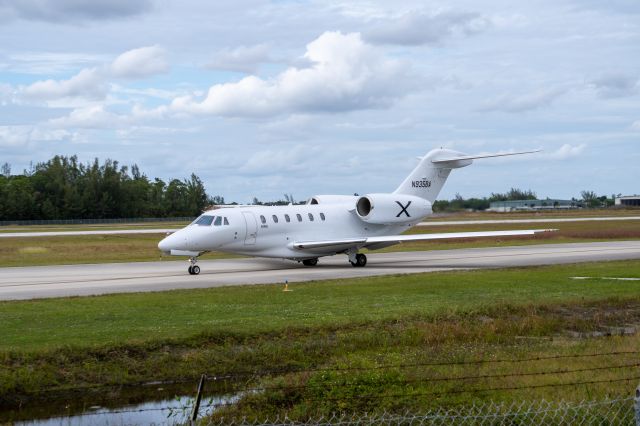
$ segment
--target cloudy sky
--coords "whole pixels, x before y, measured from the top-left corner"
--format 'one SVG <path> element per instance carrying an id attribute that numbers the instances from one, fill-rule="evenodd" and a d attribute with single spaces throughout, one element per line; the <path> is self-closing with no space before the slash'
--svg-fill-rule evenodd
<path id="1" fill-rule="evenodd" d="M 637 0 L 425 1 L 270 1 L 238 0 L 231 2 L 148 0 L 0 0 L 0 163 L 9 162 L 15 174 L 56 154 L 77 155 L 83 161 L 111 158 L 126 164 L 137 163 L 149 177 L 184 178 L 195 172 L 204 180 L 208 192 L 241 202 L 279 198 L 286 192 L 301 200 L 314 194 L 392 191 L 414 167 L 417 157 L 438 146 L 471 153 L 536 149 L 545 151 L 525 158 L 485 160 L 453 173 L 440 198 L 486 195 L 516 187 L 535 190 L 540 197 L 573 197 L 585 188 L 603 194 L 640 194 L 640 4 Z"/>

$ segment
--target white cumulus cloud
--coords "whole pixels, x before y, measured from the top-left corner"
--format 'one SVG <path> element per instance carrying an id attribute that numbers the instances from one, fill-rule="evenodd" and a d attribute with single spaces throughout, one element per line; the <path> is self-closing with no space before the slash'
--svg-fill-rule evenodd
<path id="1" fill-rule="evenodd" d="M 111 63 L 105 63 L 97 67 L 87 68 L 82 69 L 75 75 L 67 79 L 50 79 L 37 81 L 32 84 L 18 87 L 16 92 L 23 100 L 40 102 L 73 99 L 72 106 L 78 106 L 78 100 L 91 100 L 104 99 L 110 89 L 107 87 L 109 80 L 117 78 L 136 79 L 168 71 L 169 67 L 164 49 L 158 46 L 150 46 L 127 51 L 120 55 Z M 0 100 L 7 97 L 4 93 L 9 89 L 0 88 Z"/>
<path id="2" fill-rule="evenodd" d="M 0 126 L 0 147 L 15 147 L 24 145 L 29 142 L 32 129 L 31 127 L 23 126 Z"/>
<path id="3" fill-rule="evenodd" d="M 105 110 L 103 105 L 95 105 L 86 107 L 74 109 L 68 116 L 66 116 L 49 120 L 49 124 L 54 127 L 65 128 L 69 127 L 82 128 L 100 128 L 115 127 L 121 119 L 121 117 Z"/>
<path id="4" fill-rule="evenodd" d="M 268 116 L 291 112 L 332 112 L 385 107 L 406 93 L 413 79 L 408 75 L 406 65 L 397 60 L 386 58 L 374 47 L 364 42 L 359 33 L 326 32 L 308 44 L 304 58 L 309 63 L 309 67 L 290 67 L 274 78 L 265 80 L 255 76 L 248 76 L 237 82 L 213 85 L 201 101 L 191 96 L 179 97 L 172 102 L 171 109 L 177 112 L 211 114 L 226 116 Z"/>
<path id="5" fill-rule="evenodd" d="M 113 76 L 121 78 L 141 78 L 168 72 L 169 66 L 165 49 L 157 45 L 131 49 L 122 54 L 115 59 L 111 65 L 110 69 Z"/>
<path id="6" fill-rule="evenodd" d="M 51 79 L 35 82 L 28 86 L 21 88 L 20 92 L 27 98 L 41 101 L 72 97 L 95 98 L 101 98 L 105 95 L 104 77 L 98 68 L 85 68 L 74 76 L 66 80 L 55 80 Z"/>
<path id="7" fill-rule="evenodd" d="M 0 147 L 22 147 L 32 142 L 45 141 L 49 141 L 70 140 L 75 139 L 76 135 L 66 130 L 60 129 L 41 129 L 36 126 L 26 125 L 17 125 L 15 126 L 0 126 Z"/>

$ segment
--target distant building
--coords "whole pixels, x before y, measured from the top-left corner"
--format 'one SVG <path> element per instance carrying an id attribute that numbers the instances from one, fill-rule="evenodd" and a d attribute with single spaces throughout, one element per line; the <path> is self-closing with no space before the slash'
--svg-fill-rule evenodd
<path id="1" fill-rule="evenodd" d="M 640 206 L 640 197 L 639 195 L 635 195 L 633 196 L 628 196 L 616 197 L 615 201 L 615 205 L 618 206 Z"/>
<path id="2" fill-rule="evenodd" d="M 491 202 L 490 205 L 489 211 L 503 212 L 522 210 L 549 210 L 560 209 L 564 210 L 569 209 L 574 209 L 582 207 L 582 205 L 579 201 L 575 200 L 544 199 L 546 200 L 516 200 Z"/>

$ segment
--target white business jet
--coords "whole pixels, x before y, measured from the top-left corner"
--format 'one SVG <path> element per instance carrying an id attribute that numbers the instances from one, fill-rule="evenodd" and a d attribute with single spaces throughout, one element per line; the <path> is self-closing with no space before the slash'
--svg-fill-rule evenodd
<path id="1" fill-rule="evenodd" d="M 446 149 L 435 149 L 422 158 L 417 166 L 393 193 L 374 193 L 361 196 L 327 195 L 314 196 L 303 205 L 271 206 L 248 206 L 211 210 L 206 212 L 189 225 L 169 235 L 158 244 L 159 249 L 166 254 L 189 256 L 190 265 L 187 271 L 194 276 L 200 273 L 200 267 L 196 265 L 198 256 L 209 251 L 218 251 L 251 256 L 288 259 L 301 262 L 307 266 L 316 266 L 319 257 L 346 254 L 350 263 L 356 267 L 365 267 L 368 258 L 358 250 L 365 248 L 373 250 L 408 241 L 412 241 L 499 236 L 530 235 L 547 230 L 527 230 L 399 235 L 417 224 L 432 213 L 432 205 L 452 170 L 470 165 L 474 159 L 531 153 L 536 151 L 503 154 L 469 155 Z"/>

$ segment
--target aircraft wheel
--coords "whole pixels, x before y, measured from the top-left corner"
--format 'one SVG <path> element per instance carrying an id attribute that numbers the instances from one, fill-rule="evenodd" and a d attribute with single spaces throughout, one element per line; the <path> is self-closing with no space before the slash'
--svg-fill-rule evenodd
<path id="1" fill-rule="evenodd" d="M 366 255 L 360 253 L 356 255 L 356 261 L 354 262 L 349 262 L 355 267 L 363 267 L 367 264 L 367 260 Z"/>
<path id="2" fill-rule="evenodd" d="M 200 272 L 200 267 L 196 265 L 195 265 L 191 267 L 191 271 L 192 275 L 198 275 Z"/>
<path id="3" fill-rule="evenodd" d="M 313 266 L 317 265 L 318 261 L 318 258 L 313 258 L 311 259 L 305 259 L 302 261 L 303 265 L 308 266 Z"/>
<path id="4" fill-rule="evenodd" d="M 189 266 L 188 269 L 188 273 L 191 275 L 193 275 L 193 266 Z"/>

